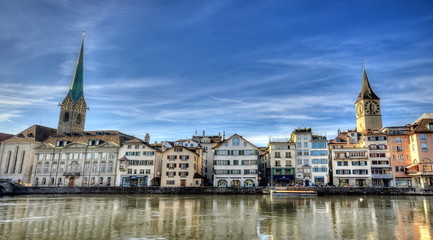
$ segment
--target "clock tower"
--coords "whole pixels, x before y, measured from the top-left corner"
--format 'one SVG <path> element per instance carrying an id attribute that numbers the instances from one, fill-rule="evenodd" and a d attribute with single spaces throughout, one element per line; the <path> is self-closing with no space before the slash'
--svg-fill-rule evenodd
<path id="1" fill-rule="evenodd" d="M 368 130 L 380 130 L 382 127 L 382 118 L 380 106 L 380 99 L 373 91 L 369 83 L 367 75 L 365 68 L 364 67 L 363 74 L 362 87 L 356 102 L 355 103 L 357 132 L 362 133 L 366 132 Z"/>
<path id="2" fill-rule="evenodd" d="M 57 134 L 61 134 L 75 132 L 84 131 L 86 112 L 88 110 L 86 102 L 84 97 L 83 90 L 83 57 L 84 35 L 84 31 L 83 33 L 81 47 L 75 71 L 69 90 L 66 96 L 62 102 L 59 106 L 61 107 L 57 131 Z"/>

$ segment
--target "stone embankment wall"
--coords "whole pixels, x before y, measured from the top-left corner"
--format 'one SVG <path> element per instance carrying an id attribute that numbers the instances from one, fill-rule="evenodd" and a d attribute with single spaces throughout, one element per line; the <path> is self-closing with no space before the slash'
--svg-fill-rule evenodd
<path id="1" fill-rule="evenodd" d="M 16 195 L 35 194 L 269 194 L 269 188 L 256 187 L 252 188 L 227 188 L 205 187 L 188 187 L 176 188 L 148 187 L 15 187 L 12 194 Z M 369 188 L 341 187 L 289 187 L 287 188 L 276 188 L 281 190 L 306 191 L 316 191 L 320 195 L 401 195 L 433 195 L 433 190 L 426 190 L 415 188 Z"/>

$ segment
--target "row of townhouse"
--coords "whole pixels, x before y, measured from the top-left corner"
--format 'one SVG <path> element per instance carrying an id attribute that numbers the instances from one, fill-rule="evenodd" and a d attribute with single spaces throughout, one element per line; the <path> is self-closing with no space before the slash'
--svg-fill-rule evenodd
<path id="1" fill-rule="evenodd" d="M 411 125 L 391 127 L 386 127 L 378 131 L 372 131 L 361 134 L 355 131 L 340 132 L 336 138 L 331 140 L 329 144 L 332 175 L 332 181 L 333 185 L 346 186 L 409 187 L 414 187 L 429 188 L 433 187 L 433 156 L 432 152 L 433 142 L 433 114 L 424 114 Z"/>
<path id="2" fill-rule="evenodd" d="M 310 128 L 294 130 L 289 139 L 271 139 L 266 148 L 259 148 L 238 134 L 225 139 L 225 132 L 222 136 L 198 136 L 173 142 L 164 141 L 159 144 L 150 144 L 149 134 L 142 140 L 118 131 L 84 131 L 88 107 L 84 97 L 83 70 L 84 40 L 83 38 L 76 67 L 68 93 L 61 103 L 57 129 L 35 125 L 13 136 L 0 133 L 0 177 L 28 185 L 41 186 L 157 186 L 172 187 L 176 186 L 195 187 L 205 185 L 221 187 L 251 187 L 260 185 L 285 186 L 301 185 L 306 186 L 331 184 L 335 185 L 378 186 L 408 186 L 433 187 L 432 155 L 433 143 L 433 113 L 425 114 L 409 126 L 383 128 L 380 99 L 371 88 L 365 68 L 363 74 L 361 90 L 355 103 L 356 121 L 356 130 L 338 134 L 329 144 L 325 136 L 314 134 Z"/>

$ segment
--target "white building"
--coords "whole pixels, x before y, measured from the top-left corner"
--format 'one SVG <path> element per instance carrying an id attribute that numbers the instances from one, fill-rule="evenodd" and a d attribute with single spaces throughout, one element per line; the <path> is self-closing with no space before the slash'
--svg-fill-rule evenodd
<path id="1" fill-rule="evenodd" d="M 213 165 L 214 176 L 213 185 L 219 187 L 249 187 L 258 186 L 258 148 L 240 135 L 235 134 L 218 144 L 214 149 L 214 156 Z"/>
<path id="2" fill-rule="evenodd" d="M 373 186 L 386 187 L 394 186 L 391 166 L 387 138 L 387 134 L 374 131 L 376 132 L 369 132 L 362 134 L 360 141 L 360 146 L 369 149 L 369 160 L 371 164 L 371 170 L 372 184 Z"/>
<path id="3" fill-rule="evenodd" d="M 296 129 L 292 132 L 291 141 L 296 142 L 296 183 L 303 186 L 322 185 L 326 185 L 329 181 L 329 171 L 328 167 L 329 163 L 328 157 L 329 158 L 326 136 L 313 135 L 311 128 L 306 128 L 302 129 Z"/>
<path id="4" fill-rule="evenodd" d="M 115 131 L 85 131 L 53 136 L 47 139 L 35 149 L 35 168 L 32 173 L 32 185 L 38 186 L 114 186 L 116 177 L 118 160 L 118 151 L 123 142 L 133 138 L 131 136 Z"/>
<path id="5" fill-rule="evenodd" d="M 116 185 L 123 186 L 154 186 L 159 185 L 161 172 L 161 160 L 162 156 L 161 152 L 147 143 L 139 139 L 131 139 L 133 140 L 126 141 L 123 146 L 119 150 L 119 163 L 118 172 L 116 180 Z"/>
<path id="6" fill-rule="evenodd" d="M 205 184 L 212 185 L 213 181 L 213 164 L 214 154 L 212 150 L 215 146 L 216 146 L 222 141 L 222 137 L 220 135 L 216 136 L 206 136 L 202 135 L 204 136 L 193 136 L 193 139 L 198 142 L 203 149 L 204 149 L 203 160 L 203 165 L 202 163 L 203 169 L 202 174 L 205 178 Z"/>
<path id="7" fill-rule="evenodd" d="M 293 186 L 295 183 L 295 143 L 288 140 L 276 139 L 271 139 L 266 150 L 264 158 L 266 166 L 266 173 L 267 183 L 271 186 Z"/>
<path id="8" fill-rule="evenodd" d="M 34 125 L 2 142 L 0 146 L 0 178 L 6 178 L 11 179 L 11 182 L 29 185 L 31 181 L 31 176 L 35 169 L 34 161 L 35 155 L 35 148 L 38 146 L 48 137 L 56 134 L 56 129 L 38 125 Z"/>

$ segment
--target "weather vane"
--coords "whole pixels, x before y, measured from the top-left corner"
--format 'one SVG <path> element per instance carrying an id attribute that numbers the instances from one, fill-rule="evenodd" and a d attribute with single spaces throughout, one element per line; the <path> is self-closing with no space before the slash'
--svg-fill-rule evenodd
<path id="1" fill-rule="evenodd" d="M 82 39 L 86 38 L 85 37 L 85 31 L 83 29 L 82 34 Z"/>

